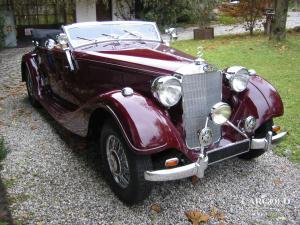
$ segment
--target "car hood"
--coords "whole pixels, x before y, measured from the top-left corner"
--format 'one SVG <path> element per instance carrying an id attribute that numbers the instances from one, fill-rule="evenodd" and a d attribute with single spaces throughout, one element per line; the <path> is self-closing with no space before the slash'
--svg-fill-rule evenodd
<path id="1" fill-rule="evenodd" d="M 123 42 L 115 42 L 103 43 L 96 45 L 91 45 L 87 47 L 79 49 L 79 51 L 89 55 L 96 56 L 100 58 L 105 58 L 128 63 L 135 64 L 147 67 L 151 67 L 159 69 L 166 71 L 175 72 L 181 67 L 192 63 L 196 58 L 182 52 L 169 47 L 161 43 L 149 42 L 134 42 L 134 43 L 125 41 L 127 42 L 121 41 Z"/>

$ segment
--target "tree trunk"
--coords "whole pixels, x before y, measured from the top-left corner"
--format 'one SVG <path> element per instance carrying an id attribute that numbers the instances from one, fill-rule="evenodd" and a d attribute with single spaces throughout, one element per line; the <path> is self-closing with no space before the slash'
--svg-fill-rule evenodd
<path id="1" fill-rule="evenodd" d="M 251 36 L 253 36 L 254 27 L 252 25 L 249 27 L 250 35 Z"/>
<path id="2" fill-rule="evenodd" d="M 287 0 L 274 0 L 275 6 L 275 14 L 274 19 L 272 23 L 272 30 L 270 34 L 270 39 L 274 39 L 280 41 L 285 39 L 286 35 L 286 23 L 287 19 L 288 5 L 289 1 Z"/>

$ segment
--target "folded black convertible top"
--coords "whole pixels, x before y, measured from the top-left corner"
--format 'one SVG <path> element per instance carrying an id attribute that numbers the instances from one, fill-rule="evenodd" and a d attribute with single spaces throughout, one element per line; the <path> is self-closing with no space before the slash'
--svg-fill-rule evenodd
<path id="1" fill-rule="evenodd" d="M 58 29 L 33 29 L 31 30 L 32 38 L 35 41 L 37 41 L 41 44 L 39 45 L 43 45 L 43 44 L 47 39 L 51 39 L 56 40 L 56 36 L 61 33 L 62 33 L 62 30 Z"/>

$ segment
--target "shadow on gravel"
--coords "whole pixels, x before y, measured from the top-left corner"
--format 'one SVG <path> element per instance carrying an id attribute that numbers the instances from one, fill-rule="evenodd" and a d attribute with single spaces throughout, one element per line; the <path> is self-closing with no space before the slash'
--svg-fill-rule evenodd
<path id="1" fill-rule="evenodd" d="M 35 110 L 54 128 L 53 131 L 58 134 L 62 141 L 67 144 L 67 145 L 77 157 L 83 159 L 86 163 L 87 166 L 91 169 L 97 172 L 97 173 L 101 178 L 100 168 L 99 164 L 100 156 L 98 152 L 97 153 L 96 143 L 92 143 L 85 138 L 79 136 L 71 132 L 65 128 L 61 126 L 58 122 L 51 117 L 51 116 L 45 109 L 41 108 L 42 109 L 33 109 Z M 28 100 L 29 99 L 25 98 L 23 100 L 25 104 L 29 104 Z"/>
<path id="2" fill-rule="evenodd" d="M 91 170 L 95 171 L 99 179 L 104 180 L 104 177 L 102 176 L 100 166 L 99 167 L 100 156 L 97 151 L 96 143 L 91 143 L 86 139 L 74 134 L 67 130 L 54 120 L 48 112 L 44 109 L 35 109 L 44 119 L 48 123 L 54 128 L 53 131 L 58 134 L 61 139 L 72 151 L 72 153 L 80 159 L 84 161 L 86 166 Z M 237 179 L 246 179 L 255 171 L 251 171 L 251 168 L 254 168 L 256 163 L 255 161 L 246 161 L 235 158 L 216 164 L 212 165 L 206 170 L 205 178 L 198 180 L 202 185 L 206 184 L 221 183 L 226 182 L 223 177 L 228 177 L 225 179 L 230 179 L 230 177 L 234 177 Z M 182 189 L 186 188 L 187 183 L 193 183 L 191 179 L 182 179 L 184 180 L 170 181 L 171 182 L 154 183 L 154 188 L 153 192 L 157 193 L 162 199 L 166 198 L 172 194 L 169 190 L 171 186 L 178 186 L 178 189 Z M 134 209 L 138 208 L 146 203 L 144 202 L 128 208 Z M 23 102 L 24 104 L 29 105 L 28 99 L 24 97 Z M 151 201 L 155 194 L 152 196 L 148 199 Z"/>
<path id="3" fill-rule="evenodd" d="M 11 214 L 8 208 L 7 196 L 5 187 L 0 176 L 0 224 L 3 225 L 14 224 L 12 219 Z"/>

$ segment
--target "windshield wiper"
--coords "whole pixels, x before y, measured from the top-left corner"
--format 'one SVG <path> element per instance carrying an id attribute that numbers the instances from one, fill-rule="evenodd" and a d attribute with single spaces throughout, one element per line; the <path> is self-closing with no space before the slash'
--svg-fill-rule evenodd
<path id="1" fill-rule="evenodd" d="M 93 42 L 97 47 L 97 40 L 95 39 L 90 39 L 82 37 L 77 36 L 76 38 L 79 39 L 88 41 Z"/>
<path id="2" fill-rule="evenodd" d="M 123 31 L 127 33 L 140 39 L 142 39 L 142 36 L 136 34 L 125 29 Z"/>
<path id="3" fill-rule="evenodd" d="M 110 37 L 116 40 L 120 39 L 119 38 L 118 36 L 114 36 L 109 34 L 102 33 L 101 35 L 103 36 Z"/>

